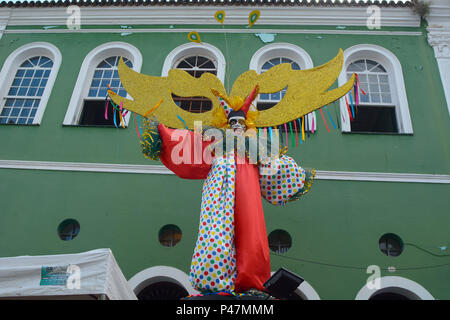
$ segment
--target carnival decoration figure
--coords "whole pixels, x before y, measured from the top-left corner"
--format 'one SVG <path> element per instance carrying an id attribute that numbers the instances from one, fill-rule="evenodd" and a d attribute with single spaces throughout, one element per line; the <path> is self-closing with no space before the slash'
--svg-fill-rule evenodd
<path id="1" fill-rule="evenodd" d="M 270 276 L 270 256 L 261 196 L 273 205 L 284 205 L 300 197 L 309 191 L 315 174 L 314 170 L 305 170 L 286 154 L 286 148 L 274 149 L 282 135 L 277 129 L 292 121 L 304 126 L 304 116 L 340 98 L 353 88 L 355 80 L 354 74 L 343 86 L 330 90 L 342 69 L 343 53 L 341 49 L 337 56 L 326 64 L 307 70 L 293 70 L 288 63 L 278 65 L 261 74 L 251 70 L 239 75 L 228 95 L 221 81 L 212 73 L 203 73 L 198 79 L 183 70 L 171 69 L 166 77 L 149 76 L 135 72 L 121 61 L 118 68 L 121 82 L 133 101 L 108 91 L 113 105 L 132 111 L 145 118 L 143 132 L 140 138 L 144 156 L 154 160 L 159 160 L 179 177 L 187 179 L 204 179 L 198 235 L 192 258 L 189 278 L 194 288 L 202 292 L 218 292 L 225 291 L 244 292 L 250 289 L 264 290 L 263 285 Z M 186 98 L 201 97 L 209 99 L 212 104 L 212 110 L 195 114 L 182 109 L 174 101 L 173 96 Z M 285 95 L 275 106 L 265 110 L 258 110 L 253 104 L 259 93 L 276 93 L 286 88 Z M 255 155 L 248 151 L 249 141 L 255 137 L 259 139 Z M 210 128 L 218 129 L 223 137 L 216 134 L 207 135 Z M 231 134 L 232 138 L 231 147 L 225 147 L 223 143 Z M 201 122 L 204 130 L 195 130 L 195 121 Z M 245 152 L 240 152 L 237 145 L 244 146 Z"/>

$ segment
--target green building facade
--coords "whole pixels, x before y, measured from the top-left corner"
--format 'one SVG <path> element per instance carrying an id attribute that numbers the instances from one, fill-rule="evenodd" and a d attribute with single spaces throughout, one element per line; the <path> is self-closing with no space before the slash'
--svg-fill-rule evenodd
<path id="1" fill-rule="evenodd" d="M 331 104 L 323 112 L 328 130 L 318 110 L 314 118 L 315 132 L 307 132 L 305 141 L 287 152 L 302 167 L 317 169 L 317 176 L 311 191 L 299 200 L 279 208 L 263 201 L 268 236 L 274 230 L 282 230 L 290 235 L 291 245 L 281 238 L 283 250 L 271 250 L 271 270 L 286 268 L 306 279 L 296 292 L 304 299 L 367 299 L 381 293 L 397 298 L 420 299 L 450 299 L 450 199 L 450 131 L 449 102 L 446 98 L 445 65 L 439 62 L 436 46 L 430 39 L 434 6 L 427 20 L 421 20 L 410 4 L 376 3 L 381 15 L 381 27 L 374 28 L 366 22 L 377 12 L 368 11 L 368 5 L 349 3 L 331 6 L 326 0 L 312 6 L 297 0 L 293 5 L 236 3 L 224 6 L 200 2 L 158 5 L 149 0 L 118 5 L 106 0 L 81 6 L 81 28 L 76 26 L 76 10 L 67 11 L 67 5 L 58 1 L 49 3 L 0 3 L 0 111 L 5 120 L 0 125 L 0 257 L 84 252 L 98 248 L 111 248 L 126 278 L 138 294 L 147 286 L 160 282 L 176 283 L 190 293 L 195 293 L 186 280 L 197 235 L 203 180 L 181 180 L 158 162 L 145 159 L 141 152 L 133 115 L 125 120 L 126 127 L 79 125 L 79 118 L 84 101 L 88 100 L 94 70 L 103 59 L 122 55 L 131 61 L 135 70 L 148 75 L 163 76 L 180 61 L 189 56 L 205 56 L 213 62 L 226 87 L 245 71 L 258 68 L 271 59 L 286 58 L 297 63 L 302 69 L 321 65 L 335 57 L 341 47 L 344 51 L 344 69 L 358 61 L 374 61 L 382 66 L 389 80 L 390 104 L 395 115 L 396 132 L 356 132 L 351 128 L 344 99 Z M 40 83 L 43 90 L 27 116 L 19 123 L 25 104 L 13 115 L 16 100 L 31 98 L 29 93 L 10 93 L 23 62 L 43 55 L 53 62 L 46 84 Z M 160 244 L 161 228 L 175 224 L 181 232 L 181 240 L 173 246 Z M 67 218 L 79 222 L 79 233 L 68 242 L 59 238 L 58 228 Z M 253 27 L 248 27 L 248 14 L 255 9 L 261 10 L 261 17 Z M 378 288 L 371 290 L 365 285 L 370 277 L 378 274 L 382 277 Z M 222 8 L 226 13 L 224 26 L 214 20 L 214 13 Z M 197 30 L 203 43 L 189 42 L 186 35 Z M 392 252 L 381 251 L 387 240 L 393 247 Z M 367 86 L 369 95 L 378 91 Z M 17 84 L 19 92 L 26 85 Z M 8 103 L 13 104 L 7 116 Z"/>

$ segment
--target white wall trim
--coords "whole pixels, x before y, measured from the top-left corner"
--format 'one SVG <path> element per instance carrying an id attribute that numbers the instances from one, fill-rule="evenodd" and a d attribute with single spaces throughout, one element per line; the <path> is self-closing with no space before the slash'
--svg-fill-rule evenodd
<path id="1" fill-rule="evenodd" d="M 242 28 L 244 29 L 234 28 L 213 29 L 201 27 L 197 29 L 198 32 L 203 33 L 222 33 L 248 34 L 265 33 L 288 34 L 321 34 L 344 35 L 353 35 L 396 36 L 423 36 L 422 32 L 416 31 L 388 31 L 366 30 L 345 30 L 345 27 L 341 27 L 344 29 L 280 29 L 276 28 L 270 29 Z M 122 33 L 126 32 L 127 34 L 134 33 L 188 33 L 194 30 L 193 29 L 181 28 L 148 28 L 130 29 L 114 28 L 106 29 L 98 28 L 80 29 L 51 28 L 47 29 L 13 29 L 4 31 L 5 34 L 26 34 L 33 33 L 46 34 L 85 33 Z"/>
<path id="2" fill-rule="evenodd" d="M 46 170 L 51 171 L 99 172 L 110 173 L 141 174 L 166 174 L 171 175 L 174 173 L 162 165 L 146 165 L 124 164 L 91 163 L 71 162 L 28 161 L 19 160 L 0 160 L 0 169 Z M 317 180 L 363 181 L 384 182 L 424 183 L 441 184 L 450 184 L 450 175 L 438 174 L 393 173 L 373 172 L 328 171 L 322 170 L 317 170 L 316 177 Z"/>
<path id="3" fill-rule="evenodd" d="M 176 268 L 168 266 L 154 266 L 141 271 L 132 277 L 128 282 L 129 285 L 136 295 L 146 287 L 151 284 L 163 281 L 171 282 L 181 286 L 191 295 L 196 294 L 200 294 L 190 284 L 188 275 L 182 271 Z"/>
<path id="4" fill-rule="evenodd" d="M 39 105 L 32 123 L 36 125 L 40 124 L 45 110 L 62 61 L 62 56 L 58 48 L 52 44 L 47 42 L 32 42 L 18 48 L 9 55 L 7 59 L 6 59 L 0 72 L 0 107 L 4 97 L 8 92 L 9 90 L 18 68 L 25 60 L 34 56 L 44 55 L 50 58 L 53 62 L 53 66 L 43 93 L 40 99 Z"/>
<path id="5" fill-rule="evenodd" d="M 287 43 L 272 43 L 262 47 L 254 53 L 250 61 L 249 70 L 254 70 L 258 73 L 261 73 L 261 68 L 264 62 L 273 58 L 279 57 L 283 57 L 288 58 L 298 63 L 302 70 L 307 69 L 313 68 L 313 62 L 310 56 L 304 49 L 293 44 Z"/>
<path id="6" fill-rule="evenodd" d="M 347 80 L 346 71 L 349 64 L 360 59 L 370 59 L 376 61 L 385 67 L 389 75 L 390 86 L 393 99 L 396 106 L 396 113 L 399 133 L 406 134 L 412 134 L 413 130 L 412 126 L 403 74 L 401 64 L 397 57 L 389 50 L 380 46 L 371 44 L 361 44 L 350 47 L 344 51 L 344 64 L 338 80 L 339 87 L 345 84 Z M 341 115 L 344 119 L 342 122 L 342 132 L 351 132 L 350 119 L 348 113 L 346 104 L 344 99 L 340 99 L 340 107 Z"/>
<path id="7" fill-rule="evenodd" d="M 87 95 L 96 66 L 103 60 L 111 56 L 117 55 L 125 57 L 133 63 L 133 70 L 139 72 L 143 63 L 142 55 L 138 49 L 134 46 L 125 42 L 107 42 L 91 50 L 85 58 L 82 64 L 67 110 L 63 123 L 63 125 L 77 125 L 82 110 L 83 100 Z M 124 125 L 127 126 L 130 118 L 131 113 L 128 113 L 124 118 Z M 128 94 L 127 98 L 131 98 Z"/>
<path id="8" fill-rule="evenodd" d="M 395 293 L 403 295 L 412 300 L 435 300 L 435 298 L 423 287 L 419 284 L 413 281 L 406 278 L 395 276 L 389 276 L 385 277 L 380 277 L 380 289 L 370 289 L 366 284 L 358 293 L 355 298 L 355 300 L 369 300 L 373 295 L 384 292 Z"/>
<path id="9" fill-rule="evenodd" d="M 303 300 L 321 300 L 320 296 L 318 294 L 315 290 L 307 281 L 303 281 L 297 288 L 295 291 L 296 294 L 300 296 Z"/>
<path id="10" fill-rule="evenodd" d="M 252 6 L 231 7 L 227 6 L 122 6 L 116 7 L 112 6 L 90 7 L 81 6 L 81 25 L 88 25 L 147 25 L 151 24 L 158 25 L 176 24 L 217 25 L 214 14 L 217 10 L 226 10 L 227 15 L 225 21 L 225 25 L 248 25 L 248 14 L 253 10 L 258 8 L 261 12 L 261 16 L 258 22 L 259 25 L 327 25 L 366 26 L 368 19 L 372 13 L 367 11 L 367 6 L 356 7 L 352 6 L 341 7 L 325 6 L 303 6 L 299 7 L 281 6 L 270 7 Z M 24 8 L 12 8 L 8 25 L 14 26 L 27 25 L 65 25 L 69 15 L 66 11 L 66 7 L 26 7 Z M 381 25 L 386 27 L 390 26 L 399 27 L 420 27 L 420 18 L 412 12 L 411 8 L 395 7 L 380 7 Z"/>
<path id="11" fill-rule="evenodd" d="M 216 64 L 217 68 L 217 76 L 224 84 L 226 65 L 226 61 L 224 56 L 220 50 L 214 46 L 210 44 L 204 42 L 198 43 L 190 42 L 179 46 L 172 50 L 167 56 L 164 62 L 161 75 L 165 77 L 169 74 L 168 73 L 180 59 L 185 58 L 191 55 L 200 55 L 206 57 L 210 59 Z"/>

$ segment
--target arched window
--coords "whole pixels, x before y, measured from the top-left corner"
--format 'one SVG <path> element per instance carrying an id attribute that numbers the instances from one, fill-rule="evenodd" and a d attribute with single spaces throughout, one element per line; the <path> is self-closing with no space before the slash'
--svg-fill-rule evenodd
<path id="1" fill-rule="evenodd" d="M 162 76 L 167 76 L 170 69 L 174 69 L 175 68 L 184 70 L 194 77 L 198 78 L 206 72 L 214 74 L 224 83 L 225 71 L 225 59 L 222 53 L 215 47 L 207 43 L 203 43 L 200 45 L 193 43 L 189 43 L 180 46 L 171 51 L 166 58 L 163 67 Z M 212 101 L 205 97 L 180 97 L 172 94 L 173 101 L 182 109 L 189 112 L 200 113 L 210 111 L 212 108 Z"/>
<path id="2" fill-rule="evenodd" d="M 260 94 L 257 100 L 257 106 L 258 110 L 265 110 L 277 104 L 284 96 L 286 92 L 287 88 L 284 88 L 282 91 L 268 94 L 269 93 Z M 274 66 L 278 65 L 282 63 L 290 63 L 293 70 L 300 70 L 300 66 L 296 62 L 291 59 L 283 57 L 277 57 L 270 59 L 265 62 L 260 69 L 260 74 L 268 70 Z"/>
<path id="3" fill-rule="evenodd" d="M 200 55 L 193 55 L 184 57 L 183 57 L 178 61 L 174 64 L 174 68 L 185 70 L 187 72 L 192 76 L 196 78 L 200 78 L 203 73 L 208 72 L 217 75 L 217 67 L 213 60 L 207 57 Z M 212 109 L 212 101 L 205 97 L 180 97 L 172 94 L 172 98 L 177 105 L 184 110 L 191 112 L 198 113 L 209 111 Z"/>
<path id="4" fill-rule="evenodd" d="M 105 59 L 99 63 L 95 69 L 89 90 L 86 98 L 84 99 L 83 106 L 78 123 L 79 125 L 114 126 L 121 121 L 118 112 L 114 113 L 113 108 L 110 108 L 105 111 L 105 99 L 109 88 L 123 97 L 128 96 L 120 81 L 118 70 L 118 66 L 121 56 L 113 56 Z M 126 65 L 131 68 L 133 67 L 131 61 L 124 57 L 123 59 Z M 107 116 L 105 118 L 105 112 L 107 112 Z"/>
<path id="5" fill-rule="evenodd" d="M 47 102 L 61 62 L 61 55 L 58 49 L 54 46 L 50 44 L 42 42 L 36 42 L 21 47 L 14 51 L 6 60 L 0 74 L 0 124 L 23 125 L 32 125 L 40 124 Z"/>
<path id="6" fill-rule="evenodd" d="M 369 281 L 360 290 L 354 300 L 435 300 L 433 296 L 420 284 L 412 280 L 397 276 L 386 276 L 375 279 L 379 284 L 375 285 Z"/>
<path id="7" fill-rule="evenodd" d="M 108 86 L 120 95 L 131 99 L 127 94 L 120 81 L 117 69 L 120 58 L 122 57 L 125 63 L 135 71 L 139 72 L 142 65 L 142 56 L 138 49 L 129 44 L 121 42 L 111 42 L 102 45 L 94 49 L 87 55 L 82 64 L 63 124 L 65 125 L 114 127 L 114 113 L 112 107 L 108 108 L 106 118 L 105 115 L 105 99 L 107 94 Z M 123 119 L 125 127 L 128 124 L 130 112 Z M 120 123 L 119 115 L 116 112 L 116 124 Z"/>
<path id="8" fill-rule="evenodd" d="M 299 70 L 312 68 L 313 64 L 311 59 L 307 52 L 297 46 L 286 43 L 274 43 L 265 46 L 258 50 L 253 56 L 250 63 L 249 69 L 254 70 L 258 73 L 262 73 L 265 72 L 271 68 L 282 63 L 290 63 L 293 70 Z M 257 108 L 259 110 L 266 110 L 276 105 L 285 95 L 287 87 L 278 92 L 272 93 L 261 93 L 256 100 Z M 306 116 L 306 124 L 305 129 L 311 131 L 316 129 L 316 123 L 315 114 L 311 113 Z M 292 128 L 297 128 L 297 132 L 301 129 L 301 125 L 292 125 Z M 284 130 L 283 125 L 280 129 Z"/>
<path id="9" fill-rule="evenodd" d="M 401 66 L 397 58 L 388 50 L 378 46 L 372 45 L 359 45 L 347 49 L 344 53 L 344 67 L 339 79 L 339 85 L 343 85 L 351 76 L 355 72 L 358 76 L 361 88 L 366 94 L 358 93 L 359 105 L 355 111 L 355 118 L 351 121 L 348 109 L 345 100 L 341 98 L 342 130 L 346 132 L 389 133 L 413 133 L 412 128 Z M 347 103 L 351 104 L 350 98 Z"/>

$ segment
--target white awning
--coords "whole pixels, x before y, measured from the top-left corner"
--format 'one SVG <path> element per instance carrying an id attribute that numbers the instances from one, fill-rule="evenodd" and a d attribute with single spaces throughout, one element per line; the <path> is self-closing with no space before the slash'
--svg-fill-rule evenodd
<path id="1" fill-rule="evenodd" d="M 122 300 L 137 300 L 136 296 L 129 286 L 110 249 L 98 249 L 82 253 L 40 256 L 25 256 L 0 258 L 0 299 L 8 298 L 68 299 L 99 299 Z"/>

